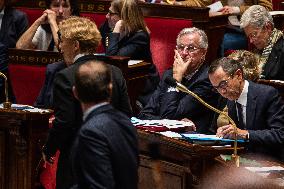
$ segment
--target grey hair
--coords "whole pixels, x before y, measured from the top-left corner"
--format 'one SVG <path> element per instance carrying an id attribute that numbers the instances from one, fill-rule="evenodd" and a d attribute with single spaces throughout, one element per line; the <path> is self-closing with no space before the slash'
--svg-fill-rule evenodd
<path id="1" fill-rule="evenodd" d="M 274 24 L 273 19 L 270 13 L 265 8 L 265 7 L 258 5 L 254 5 L 250 7 L 249 7 L 243 14 L 240 21 L 240 27 L 243 28 L 247 27 L 249 25 L 258 28 L 263 28 L 265 24 L 270 23 L 272 24 L 272 27 L 274 27 Z"/>
<path id="2" fill-rule="evenodd" d="M 180 37 L 184 35 L 189 34 L 198 33 L 200 37 L 199 47 L 202 48 L 207 49 L 208 47 L 208 39 L 206 33 L 202 30 L 198 28 L 194 27 L 190 28 L 185 28 L 181 30 L 177 37 L 176 42 L 178 44 L 180 40 Z"/>

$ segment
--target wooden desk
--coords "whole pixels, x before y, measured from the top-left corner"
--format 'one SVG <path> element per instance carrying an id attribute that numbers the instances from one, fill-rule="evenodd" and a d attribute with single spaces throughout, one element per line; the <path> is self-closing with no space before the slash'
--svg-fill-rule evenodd
<path id="1" fill-rule="evenodd" d="M 213 164 L 214 158 L 221 154 L 232 154 L 233 150 L 231 147 L 227 147 L 215 149 L 215 148 L 207 146 L 202 146 L 175 139 L 170 138 L 157 134 L 144 131 L 138 130 L 139 140 L 140 159 L 139 176 L 139 189 L 154 189 L 158 188 L 153 175 L 161 175 L 161 188 L 166 189 L 186 189 L 191 188 L 200 181 L 201 175 L 205 173 Z M 153 150 L 156 155 L 155 159 L 151 158 L 153 155 Z"/>
<path id="2" fill-rule="evenodd" d="M 241 154 L 241 160 L 240 165 L 239 172 L 245 174 L 249 174 L 257 179 L 259 179 L 259 181 L 264 180 L 266 181 L 264 182 L 271 182 L 284 188 L 284 171 L 272 173 L 269 174 L 268 177 L 263 177 L 253 172 L 246 169 L 244 168 L 247 167 L 266 167 L 279 166 L 283 168 L 284 168 L 284 163 L 278 161 L 267 157 L 261 156 L 254 154 L 250 153 L 252 154 L 246 153 L 248 154 Z M 221 157 L 217 157 L 216 159 L 215 157 L 216 166 L 216 170 L 231 171 L 232 171 L 236 168 L 233 162 L 231 161 L 224 161 Z M 250 183 L 249 179 L 253 179 L 252 178 L 248 178 L 247 177 L 248 181 L 243 181 Z M 234 179 L 237 181 L 238 178 Z M 268 188 L 273 188 L 272 186 Z M 233 179 L 235 178 L 230 178 Z"/>
<path id="3" fill-rule="evenodd" d="M 39 185 L 37 176 L 38 166 L 41 156 L 41 148 L 45 140 L 49 126 L 48 120 L 52 112 L 44 113 L 34 113 L 17 110 L 10 110 L 0 109 L 0 189 L 35 189 Z"/>

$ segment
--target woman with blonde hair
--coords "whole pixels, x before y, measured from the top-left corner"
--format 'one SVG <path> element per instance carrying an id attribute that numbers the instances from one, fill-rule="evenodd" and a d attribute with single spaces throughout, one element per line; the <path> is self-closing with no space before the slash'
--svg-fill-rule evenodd
<path id="1" fill-rule="evenodd" d="M 159 82 L 159 75 L 155 66 L 152 62 L 152 58 L 150 48 L 150 38 L 149 31 L 144 21 L 144 17 L 140 8 L 137 0 L 113 0 L 111 3 L 108 14 L 106 15 L 106 19 L 105 23 L 101 26 L 100 30 L 106 55 L 111 56 L 127 56 L 135 60 L 143 60 L 152 64 L 148 71 L 149 76 L 146 82 L 145 88 L 143 89 L 142 94 L 139 98 L 139 102 L 142 103 L 142 107 L 146 103 L 155 89 Z"/>

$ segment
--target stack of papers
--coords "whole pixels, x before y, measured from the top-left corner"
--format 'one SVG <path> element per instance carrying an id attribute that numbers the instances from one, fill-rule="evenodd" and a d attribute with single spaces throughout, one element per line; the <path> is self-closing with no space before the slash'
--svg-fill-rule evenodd
<path id="1" fill-rule="evenodd" d="M 158 132 L 169 131 L 173 131 L 182 132 L 186 130 L 188 128 L 193 126 L 194 124 L 191 122 L 181 121 L 164 119 L 162 120 L 141 120 L 135 117 L 133 117 L 132 116 L 131 121 L 135 127 L 136 126 L 137 128 L 146 130 Z"/>
<path id="2" fill-rule="evenodd" d="M 11 107 L 12 109 L 21 110 L 29 112 L 45 113 L 47 113 L 50 111 L 46 109 L 40 109 L 29 105 L 17 104 L 12 104 Z M 0 104 L 0 108 L 3 108 L 3 104 Z"/>

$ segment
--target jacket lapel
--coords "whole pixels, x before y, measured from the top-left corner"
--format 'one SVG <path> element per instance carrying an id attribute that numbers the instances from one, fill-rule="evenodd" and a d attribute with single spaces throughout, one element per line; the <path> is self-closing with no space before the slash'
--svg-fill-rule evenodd
<path id="1" fill-rule="evenodd" d="M 228 114 L 233 120 L 237 126 L 238 128 L 238 122 L 236 110 L 235 103 L 234 101 L 229 101 L 228 99 L 227 103 L 228 109 Z"/>
<path id="2" fill-rule="evenodd" d="M 253 92 L 254 84 L 255 83 L 249 82 L 249 85 L 247 99 L 246 116 L 246 128 L 249 129 L 253 128 L 253 124 L 255 120 L 256 106 L 257 94 Z"/>

